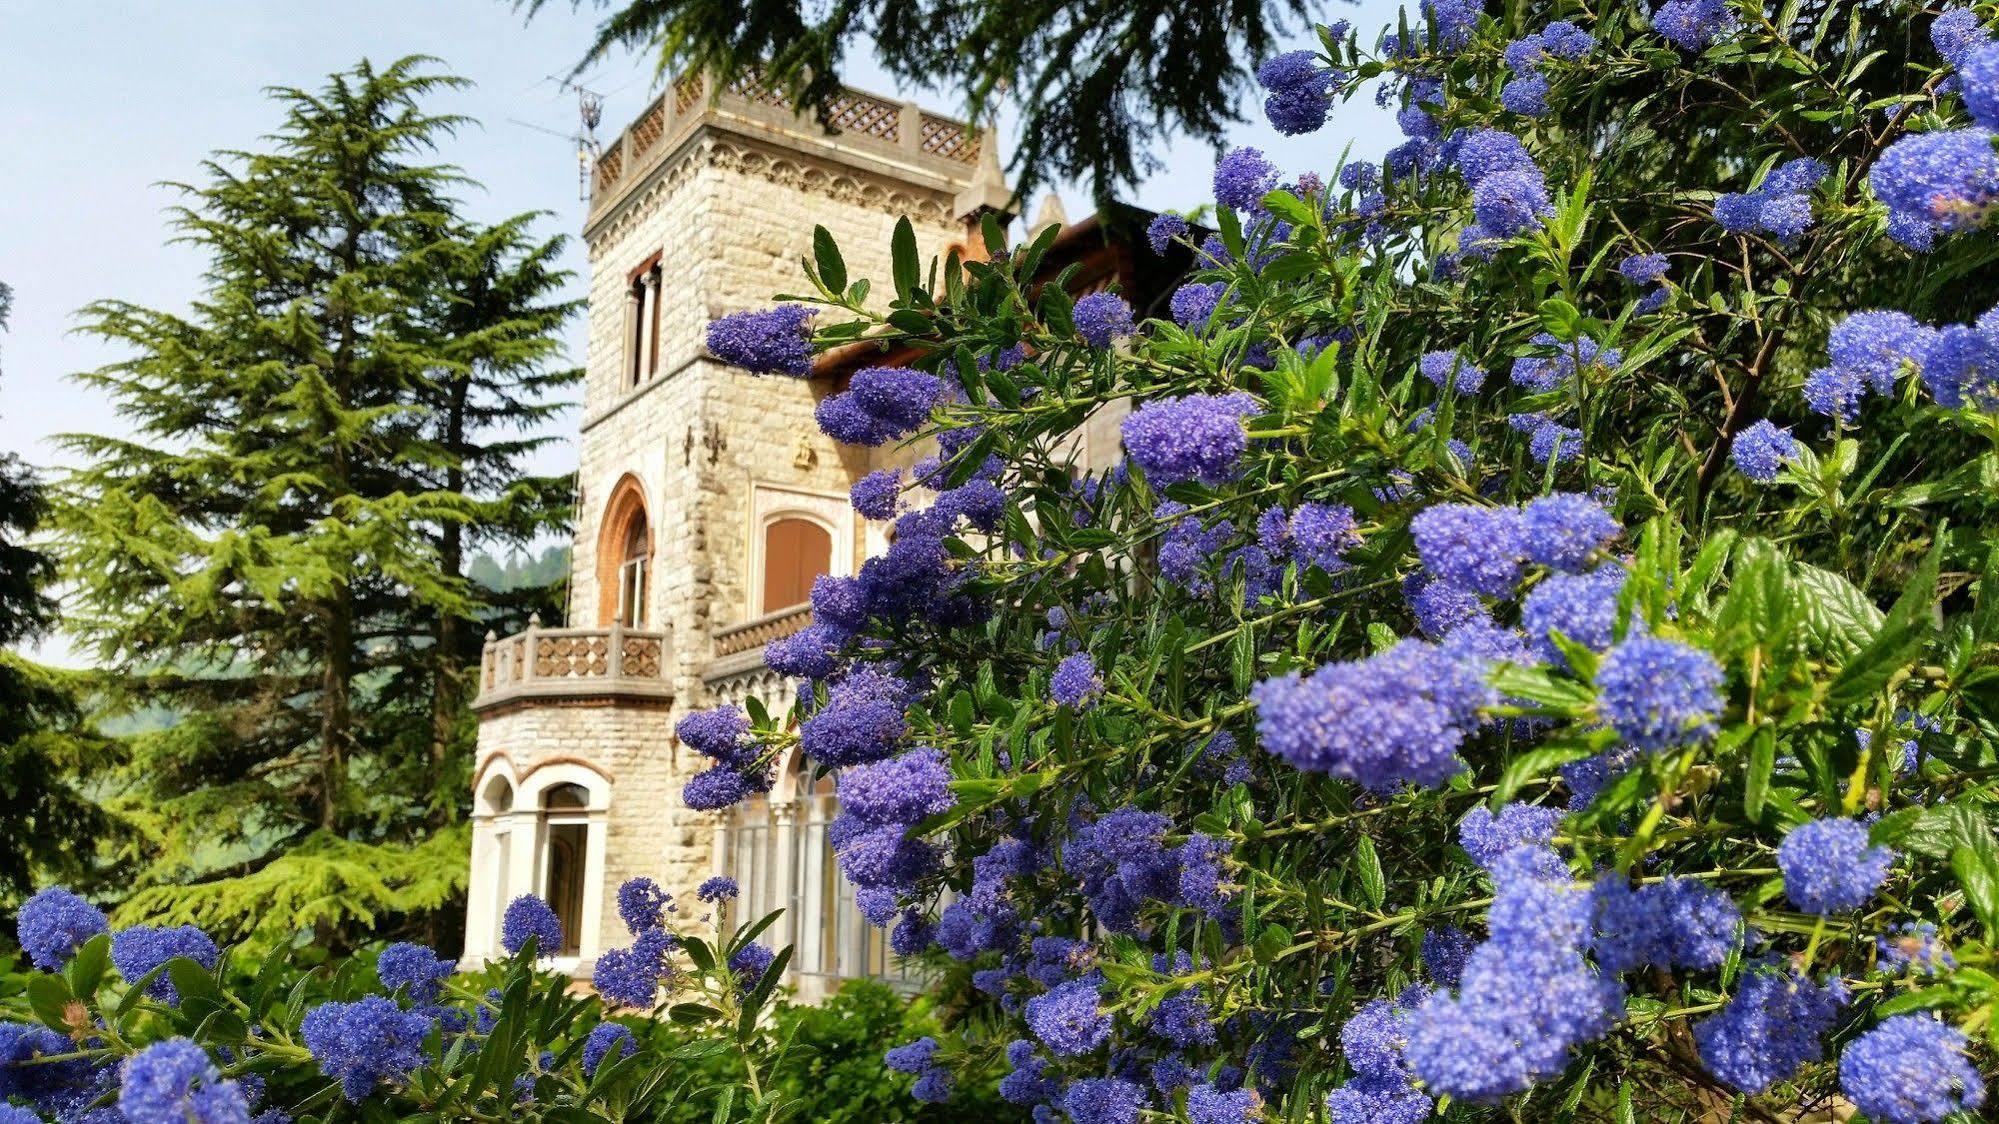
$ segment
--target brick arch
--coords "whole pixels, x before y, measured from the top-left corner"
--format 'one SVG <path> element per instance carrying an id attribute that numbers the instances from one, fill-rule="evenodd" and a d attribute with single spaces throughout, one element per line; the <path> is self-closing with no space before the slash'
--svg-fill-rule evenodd
<path id="1" fill-rule="evenodd" d="M 597 625 L 610 626 L 620 616 L 621 568 L 626 559 L 626 543 L 636 528 L 644 528 L 646 568 L 650 583 L 659 529 L 651 518 L 643 488 L 635 476 L 627 472 L 613 487 L 605 505 L 597 542 L 596 574 L 597 582 Z"/>

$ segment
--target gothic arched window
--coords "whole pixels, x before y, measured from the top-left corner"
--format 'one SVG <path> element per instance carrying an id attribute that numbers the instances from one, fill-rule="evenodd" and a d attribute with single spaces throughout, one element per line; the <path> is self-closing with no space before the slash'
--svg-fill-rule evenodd
<path id="1" fill-rule="evenodd" d="M 814 578 L 831 572 L 833 539 L 831 533 L 816 521 L 796 516 L 785 516 L 768 521 L 763 530 L 763 571 L 761 613 L 767 614 L 808 603 Z"/>
<path id="2" fill-rule="evenodd" d="M 605 508 L 605 515 L 598 541 L 599 625 L 621 624 L 630 628 L 645 628 L 649 621 L 650 584 L 652 575 L 653 534 L 641 489 L 629 475 L 619 482 Z"/>

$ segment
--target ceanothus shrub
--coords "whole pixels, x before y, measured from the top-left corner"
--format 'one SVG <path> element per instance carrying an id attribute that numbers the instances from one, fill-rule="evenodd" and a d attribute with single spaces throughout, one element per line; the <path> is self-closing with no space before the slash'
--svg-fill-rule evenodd
<path id="1" fill-rule="evenodd" d="M 1258 69 L 1263 109 L 1283 133 L 1310 133 L 1357 95 L 1393 107 L 1404 138 L 1380 161 L 1292 171 L 1245 147 L 1219 161 L 1213 231 L 1163 214 L 1145 237 L 1193 247 L 1199 263 L 1158 319 L 1138 322 L 1123 296 L 1030 286 L 1054 233 L 1013 246 L 988 222 L 986 260 L 921 264 L 906 228 L 896 236 L 892 302 L 870 306 L 822 230 L 806 298 L 718 323 L 714 353 L 761 373 L 803 375 L 802 350 L 870 341 L 912 355 L 902 376 L 868 371 L 820 420 L 840 440 L 909 446 L 914 467 L 861 480 L 855 509 L 894 528 L 887 552 L 813 590 L 814 624 L 770 648 L 770 666 L 806 680 L 796 727 L 760 712 L 689 719 L 680 736 L 718 764 L 688 799 L 757 791 L 790 747 L 837 777 L 846 812 L 830 835 L 865 910 L 902 956 L 959 963 L 985 1001 L 952 1036 L 896 1046 L 888 1060 L 926 1101 L 950 1096 L 952 1074 L 1000 1066 L 1004 1095 L 1042 1119 L 1101 1124 L 1186 1120 L 1696 1119 L 1740 1097 L 1764 1120 L 1828 1100 L 1894 1124 L 1977 1114 L 1999 1042 L 1999 846 L 1994 840 L 1999 718 L 1999 277 L 1989 223 L 1999 202 L 1999 10 L 1883 2 L 1427 3 L 1375 41 L 1339 25 Z M 1123 459 L 1083 464 L 1073 435 L 1091 420 L 1118 424 Z"/>
<path id="2" fill-rule="evenodd" d="M 539 898 L 525 895 L 508 904 L 500 940 L 510 959 L 469 973 L 422 945 L 398 943 L 320 973 L 282 953 L 230 966 L 226 952 L 195 926 L 117 929 L 94 905 L 61 888 L 44 889 L 19 910 L 18 939 L 37 971 L 0 993 L 0 1124 L 286 1124 L 336 1120 L 649 1120 L 675 1107 L 717 1120 L 762 1120 L 785 1111 L 785 1098 L 762 1086 L 787 1048 L 760 1021 L 789 957 L 755 942 L 777 914 L 738 929 L 723 911 L 736 885 L 721 877 L 701 886 L 689 917 L 649 879 L 635 879 L 620 888 L 617 905 L 633 944 L 602 954 L 593 976 L 599 998 L 570 994 L 570 975 L 547 970 L 563 933 L 554 911 Z M 685 1073 L 687 1061 L 732 1058 L 734 1080 Z"/>

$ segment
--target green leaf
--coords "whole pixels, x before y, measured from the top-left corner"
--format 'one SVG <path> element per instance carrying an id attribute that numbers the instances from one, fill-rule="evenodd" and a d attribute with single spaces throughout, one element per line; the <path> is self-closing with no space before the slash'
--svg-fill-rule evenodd
<path id="1" fill-rule="evenodd" d="M 1369 835 L 1359 835 L 1355 841 L 1351 868 L 1360 882 L 1364 897 L 1371 908 L 1379 909 L 1385 900 L 1385 876 L 1376 850 Z"/>
<path id="2" fill-rule="evenodd" d="M 1751 738 L 1749 768 L 1745 779 L 1744 798 L 1745 815 L 1752 821 L 1761 823 L 1763 810 L 1769 794 L 1769 785 L 1775 762 L 1776 738 L 1774 728 L 1761 725 Z"/>
<path id="3" fill-rule="evenodd" d="M 1913 574 L 1873 639 L 1842 668 L 1840 673 L 1828 689 L 1825 701 L 1829 708 L 1842 709 L 1859 703 L 1877 694 L 1896 673 L 1921 653 L 1933 628 L 1931 613 L 1934 604 L 1944 538 L 1940 530 L 1931 549 Z"/>
<path id="4" fill-rule="evenodd" d="M 913 228 L 907 216 L 898 219 L 891 241 L 892 275 L 899 301 L 908 301 L 921 284 L 921 267 Z"/>
<path id="5" fill-rule="evenodd" d="M 821 224 L 814 227 L 813 242 L 815 261 L 819 279 L 826 290 L 836 295 L 840 294 L 847 288 L 847 274 L 845 264 L 834 238 L 828 229 Z"/>
<path id="6" fill-rule="evenodd" d="M 1988 940 L 1999 940 L 1999 847 L 1995 847 L 1992 832 L 1988 826 L 1979 823 L 1975 832 L 1967 831 L 1972 837 L 1952 848 L 1950 859 L 1951 869 L 1966 893 L 1967 902 L 1985 927 Z"/>
<path id="7" fill-rule="evenodd" d="M 75 998 L 65 980 L 59 976 L 38 973 L 27 977 L 26 989 L 30 1007 L 38 1018 L 48 1027 L 64 1034 L 68 1033 L 66 1009 Z"/>
<path id="8" fill-rule="evenodd" d="M 110 939 L 109 934 L 99 933 L 80 946 L 63 972 L 73 993 L 80 997 L 88 997 L 95 994 L 108 970 Z"/>
<path id="9" fill-rule="evenodd" d="M 1516 755 L 1507 761 L 1491 799 L 1495 807 L 1508 801 L 1529 781 L 1545 776 L 1562 765 L 1589 757 L 1597 752 L 1597 747 L 1587 742 L 1544 745 Z"/>
<path id="10" fill-rule="evenodd" d="M 1865 593 L 1843 576 L 1803 562 L 1792 562 L 1792 575 L 1801 591 L 1807 629 L 1815 642 L 1844 661 L 1849 660 L 1880 631 L 1885 616 Z"/>

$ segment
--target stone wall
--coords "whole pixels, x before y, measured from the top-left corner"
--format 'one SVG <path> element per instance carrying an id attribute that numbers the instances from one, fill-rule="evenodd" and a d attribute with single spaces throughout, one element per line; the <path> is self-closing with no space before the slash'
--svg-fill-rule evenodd
<path id="1" fill-rule="evenodd" d="M 866 548 L 861 522 L 845 512 L 844 494 L 881 456 L 841 447 L 818 432 L 812 411 L 834 388 L 825 381 L 753 376 L 705 356 L 706 324 L 727 312 L 768 305 L 772 294 L 806 288 L 798 262 L 810 253 L 813 226 L 826 225 L 841 245 L 851 278 L 872 278 L 877 295 L 889 291 L 889 240 L 899 216 L 911 215 L 925 259 L 964 237 L 965 227 L 951 216 L 953 184 L 926 175 L 900 181 L 874 159 L 844 159 L 836 139 L 801 140 L 768 130 L 756 136 L 717 121 L 692 132 L 675 153 L 591 219 L 587 370 L 568 625 L 595 628 L 609 590 L 599 588 L 597 563 L 606 502 L 627 475 L 641 487 L 654 542 L 647 628 L 671 630 L 673 706 L 567 705 L 571 700 L 539 700 L 493 709 L 481 717 L 479 784 L 495 769 L 516 778 L 524 797 L 547 770 L 601 776 L 591 814 L 603 845 L 602 883 L 593 889 L 596 939 L 575 969 L 587 975 L 591 955 L 627 941 L 615 911 L 615 889 L 628 878 L 645 874 L 680 898 L 716 869 L 718 817 L 684 809 L 678 792 L 706 760 L 677 747 L 670 725 L 686 712 L 757 693 L 776 714 L 790 707 L 790 687 L 760 668 L 710 682 L 703 674 L 715 656 L 714 635 L 752 616 L 757 491 L 795 493 L 800 503 L 840 513 L 834 570 L 852 573 Z M 630 272 L 657 252 L 663 265 L 658 372 L 639 386 L 629 385 L 624 335 Z M 489 951 L 494 893 L 476 871 L 468 956 Z M 500 821 L 488 816 L 475 835 L 475 863 L 487 860 Z M 511 893 L 526 892 L 520 861 L 534 859 L 515 840 Z M 508 821 L 519 832 L 525 809 Z"/>

